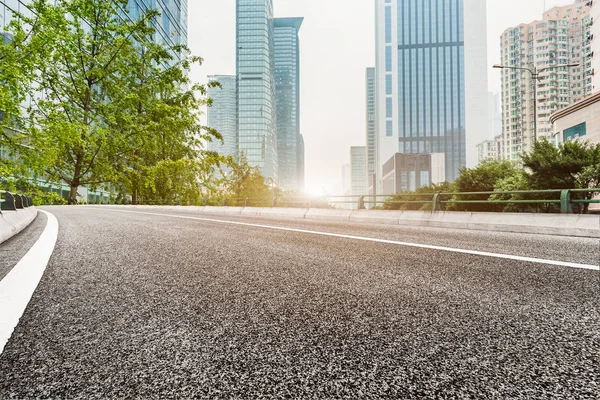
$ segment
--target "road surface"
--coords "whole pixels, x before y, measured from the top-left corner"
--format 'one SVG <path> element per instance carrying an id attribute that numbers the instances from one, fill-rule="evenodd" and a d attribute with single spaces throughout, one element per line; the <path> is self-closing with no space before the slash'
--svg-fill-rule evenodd
<path id="1" fill-rule="evenodd" d="M 468 398 L 527 399 L 558 398 L 597 399 L 600 392 L 600 293 L 599 240 L 591 239 L 325 222 L 268 219 L 175 212 L 131 212 L 90 207 L 50 207 L 45 209 L 57 217 L 60 226 L 55 249 L 35 293 L 0 357 L 0 399 L 313 398 Z M 47 221 L 41 214 L 30 228 L 0 246 L 0 280 L 27 252 Z"/>

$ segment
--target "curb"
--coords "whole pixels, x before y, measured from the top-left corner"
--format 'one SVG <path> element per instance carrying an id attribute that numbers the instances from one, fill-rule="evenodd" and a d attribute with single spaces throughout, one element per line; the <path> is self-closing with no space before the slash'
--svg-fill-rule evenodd
<path id="1" fill-rule="evenodd" d="M 0 215 L 0 244 L 15 236 L 31 224 L 36 217 L 38 212 L 34 206 L 29 208 L 21 209 L 15 211 L 3 210 Z"/>
<path id="2" fill-rule="evenodd" d="M 215 215 L 238 215 L 252 217 L 263 217 L 283 219 L 300 219 L 324 221 L 375 224 L 384 225 L 440 228 L 479 231 L 534 234 L 561 236 L 593 238 L 600 238 L 600 215 L 552 214 L 496 213 L 450 212 L 357 210 L 323 209 L 279 208 L 227 207 L 160 206 L 94 206 L 92 207 L 127 208 L 148 211 L 175 211 L 193 213 L 207 213 Z"/>

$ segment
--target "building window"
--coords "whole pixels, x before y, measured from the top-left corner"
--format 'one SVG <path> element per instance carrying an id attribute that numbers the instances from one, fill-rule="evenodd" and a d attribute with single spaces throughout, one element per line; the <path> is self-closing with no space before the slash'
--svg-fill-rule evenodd
<path id="1" fill-rule="evenodd" d="M 385 40 L 387 44 L 393 43 L 392 42 L 392 16 L 391 7 L 386 5 L 385 10 Z"/>
<path id="2" fill-rule="evenodd" d="M 387 121 L 386 122 L 386 136 L 388 137 L 392 137 L 393 135 L 393 121 L 389 120 Z"/>
<path id="3" fill-rule="evenodd" d="M 392 47 L 390 46 L 386 46 L 385 51 L 385 56 L 386 72 L 392 72 Z"/>

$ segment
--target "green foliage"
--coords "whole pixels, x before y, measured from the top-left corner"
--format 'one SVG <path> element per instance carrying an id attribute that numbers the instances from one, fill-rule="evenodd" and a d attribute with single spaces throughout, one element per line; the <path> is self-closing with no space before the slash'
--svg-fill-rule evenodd
<path id="1" fill-rule="evenodd" d="M 587 188 L 594 180 L 592 175 L 582 173 L 588 168 L 588 172 L 600 163 L 600 151 L 599 146 L 594 146 L 588 143 L 579 141 L 571 141 L 562 143 L 557 147 L 544 138 L 534 144 L 532 152 L 523 155 L 523 162 L 528 171 L 528 181 L 531 189 L 560 189 Z"/>
<path id="2" fill-rule="evenodd" d="M 32 196 L 33 202 L 35 206 L 52 205 L 66 205 L 67 201 L 61 196 L 57 193 L 51 192 L 53 193 L 40 191 Z"/>
<path id="3" fill-rule="evenodd" d="M 242 205 L 241 202 L 248 198 L 255 205 L 259 205 L 266 206 L 271 204 L 274 197 L 274 190 L 265 184 L 265 179 L 260 173 L 259 169 L 249 164 L 246 157 L 242 155 L 238 160 L 231 158 L 228 159 L 228 166 L 230 170 L 225 183 L 225 197 L 229 200 L 227 204 L 234 205 Z"/>
<path id="4" fill-rule="evenodd" d="M 520 170 L 511 162 L 507 160 L 486 159 L 475 168 L 466 168 L 461 170 L 460 174 L 455 183 L 455 188 L 456 192 L 466 193 L 475 192 L 493 192 L 497 182 L 519 174 Z M 504 206 L 493 204 L 481 204 L 464 203 L 460 204 L 450 204 L 447 210 L 458 211 L 501 211 Z M 489 198 L 489 194 L 481 195 L 457 195 L 452 198 L 453 201 L 483 201 Z"/>
<path id="5" fill-rule="evenodd" d="M 25 120 L 21 120 L 19 126 L 24 132 L 12 131 L 11 135 L 4 134 L 1 145 L 11 150 L 10 154 L 29 169 L 25 174 L 35 172 L 54 182 L 64 182 L 71 187 L 70 203 L 76 203 L 77 188 L 83 184 L 93 189 L 100 187 L 114 187 L 121 202 L 198 202 L 206 179 L 225 159 L 202 151 L 202 142 L 221 138 L 218 132 L 200 125 L 200 108 L 211 103 L 206 97 L 207 86 L 192 84 L 188 78 L 191 67 L 203 61 L 198 57 L 193 57 L 184 46 L 169 47 L 154 42 L 155 31 L 150 22 L 159 15 L 155 10 L 148 10 L 137 19 L 123 18 L 122 13 L 128 9 L 126 0 L 58 0 L 55 5 L 43 0 L 36 0 L 31 5 L 33 18 L 15 18 L 10 27 L 15 39 L 0 46 L 0 78 L 8 83 L 0 89 L 0 109 L 6 110 L 5 122 L 18 114 L 18 106 L 30 89 L 43 90 L 43 97 L 36 96 Z M 8 163 L 0 166 L 1 171 L 14 174 L 17 170 Z"/>
<path id="6" fill-rule="evenodd" d="M 433 210 L 433 194 L 438 193 L 450 193 L 454 191 L 454 184 L 447 182 L 443 182 L 441 183 L 422 187 L 413 192 L 406 192 L 395 195 L 389 200 L 384 203 L 383 208 L 385 210 Z M 396 203 L 398 202 L 406 202 L 404 203 Z"/>

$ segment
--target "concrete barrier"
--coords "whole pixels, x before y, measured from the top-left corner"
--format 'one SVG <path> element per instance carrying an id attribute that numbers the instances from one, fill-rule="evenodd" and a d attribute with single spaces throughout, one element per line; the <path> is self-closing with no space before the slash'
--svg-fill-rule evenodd
<path id="1" fill-rule="evenodd" d="M 13 211 L 2 211 L 0 218 L 0 244 L 11 238 L 19 233 L 33 222 L 37 215 L 37 210 L 34 206 Z"/>
<path id="2" fill-rule="evenodd" d="M 325 209 L 311 209 L 305 214 L 305 219 L 317 220 L 334 221 L 349 221 L 352 214 L 353 210 L 326 209 Z"/>
<path id="3" fill-rule="evenodd" d="M 382 224 L 395 225 L 399 225 L 401 219 L 403 215 L 403 211 L 394 211 L 372 210 L 369 211 L 365 210 L 354 210 L 350 216 L 349 220 L 350 222 L 369 223 Z"/>
<path id="4" fill-rule="evenodd" d="M 305 219 L 306 214 L 308 213 L 309 209 L 295 208 L 262 208 L 258 216 L 265 217 L 277 218 L 300 219 Z"/>
<path id="5" fill-rule="evenodd" d="M 338 209 L 271 208 L 235 207 L 195 207 L 183 206 L 173 207 L 151 206 L 116 206 L 122 208 L 129 208 L 145 212 L 152 211 L 156 212 L 167 211 L 193 212 L 218 215 L 239 215 L 253 217 L 292 219 L 308 219 L 313 220 L 392 225 L 454 229 L 490 231 L 582 237 L 600 238 L 600 215 L 548 214 L 508 213 L 437 212 L 423 211 L 342 210 Z M 92 206 L 96 207 L 116 207 L 114 206 Z"/>

